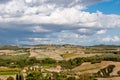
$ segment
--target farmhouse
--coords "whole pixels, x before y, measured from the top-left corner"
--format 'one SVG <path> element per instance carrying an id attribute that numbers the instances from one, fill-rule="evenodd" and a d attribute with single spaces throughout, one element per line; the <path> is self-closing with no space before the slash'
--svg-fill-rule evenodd
<path id="1" fill-rule="evenodd" d="M 46 69 L 47 71 L 52 72 L 61 72 L 62 71 L 62 67 L 58 65 L 56 67 L 52 67 L 48 69 Z"/>

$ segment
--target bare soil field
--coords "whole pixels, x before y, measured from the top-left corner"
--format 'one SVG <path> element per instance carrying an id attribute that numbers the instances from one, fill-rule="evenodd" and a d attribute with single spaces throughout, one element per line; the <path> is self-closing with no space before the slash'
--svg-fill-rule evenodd
<path id="1" fill-rule="evenodd" d="M 95 73 L 101 69 L 107 67 L 109 65 L 115 65 L 115 68 L 114 68 L 112 73 L 109 75 L 114 76 L 112 75 L 117 75 L 117 73 L 120 69 L 119 65 L 120 67 L 120 62 L 106 61 L 101 61 L 103 62 L 99 63 L 92 64 L 89 62 L 84 63 L 77 67 L 72 70 L 75 71 L 76 71 L 80 73 L 80 74 L 85 73 Z"/>
<path id="2" fill-rule="evenodd" d="M 120 77 L 113 77 L 111 78 L 96 78 L 99 80 L 120 80 Z"/>
<path id="3" fill-rule="evenodd" d="M 0 50 L 0 55 L 7 55 L 11 53 L 12 52 L 14 51 L 12 50 Z"/>
<path id="4" fill-rule="evenodd" d="M 78 57 L 82 57 L 80 58 L 85 57 L 90 57 L 98 55 L 103 55 L 101 54 L 94 54 L 90 53 L 92 54 L 77 54 L 73 56 L 65 58 L 67 59 L 65 60 L 73 59 Z"/>
<path id="5" fill-rule="evenodd" d="M 100 53 L 98 54 L 93 53 L 95 54 L 90 53 L 92 54 L 85 54 L 82 50 L 81 48 L 74 48 L 76 49 L 72 48 L 64 48 L 62 47 L 58 48 L 50 47 L 52 48 L 42 49 L 37 49 L 35 50 L 31 48 L 30 52 L 30 56 L 29 57 L 44 58 L 48 57 L 51 58 L 55 59 L 56 60 L 64 60 L 62 59 L 66 60 L 73 59 L 79 57 L 89 57 L 98 55 L 102 55 Z"/>
<path id="6" fill-rule="evenodd" d="M 15 79 L 15 75 L 1 75 L 0 78 L 2 80 L 7 80 L 7 78 L 11 76 L 12 77 Z"/>
<path id="7" fill-rule="evenodd" d="M 46 57 L 52 58 L 56 60 L 63 60 L 63 58 L 57 53 L 53 51 L 48 51 L 36 50 L 31 50 L 30 52 L 30 56 L 29 57 L 44 58 L 48 58 Z"/>

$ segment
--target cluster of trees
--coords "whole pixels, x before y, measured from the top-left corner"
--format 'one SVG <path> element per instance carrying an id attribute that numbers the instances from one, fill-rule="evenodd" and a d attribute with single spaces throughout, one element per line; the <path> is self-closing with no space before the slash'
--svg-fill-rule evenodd
<path id="1" fill-rule="evenodd" d="M 50 72 L 46 73 L 42 73 L 39 71 L 30 71 L 32 72 L 28 72 L 26 78 L 26 80 L 75 80 L 77 79 L 73 76 L 71 76 L 67 77 L 67 74 L 54 72 L 48 73 Z"/>
<path id="2" fill-rule="evenodd" d="M 47 58 L 39 60 L 34 57 L 28 58 L 30 57 L 28 57 L 24 59 L 20 58 L 22 59 L 6 59 L 0 58 L 0 66 L 12 67 L 13 68 L 17 67 L 18 69 L 18 67 L 21 68 L 27 66 L 36 64 L 43 65 L 54 64 L 54 65 L 58 64 L 62 66 L 64 68 L 69 68 L 70 69 L 75 67 L 83 63 L 84 62 L 91 62 L 92 64 L 96 63 L 100 63 L 102 61 L 120 61 L 120 57 L 118 56 L 113 57 L 115 56 L 95 56 L 93 57 L 79 58 L 77 58 L 71 59 L 67 61 L 65 60 L 59 61 L 57 62 L 56 60 L 49 58 Z"/>
<path id="3" fill-rule="evenodd" d="M 86 58 L 77 58 L 71 59 L 67 61 L 64 60 L 59 62 L 59 63 L 62 67 L 71 69 L 79 65 L 80 65 L 85 62 L 91 62 L 92 64 L 97 63 L 102 61 L 102 58 L 101 60 L 97 58 L 88 57 Z"/>
<path id="4" fill-rule="evenodd" d="M 4 59 L 0 58 L 0 66 L 10 67 L 13 68 L 17 68 L 15 67 L 20 68 L 27 66 L 37 64 L 43 65 L 48 64 L 56 64 L 57 63 L 56 60 L 50 58 L 46 58 L 41 60 L 39 60 L 34 57 L 29 58 L 29 57 L 25 59 Z"/>
<path id="5" fill-rule="evenodd" d="M 42 73 L 41 71 L 37 70 L 35 71 L 29 71 L 25 77 L 24 77 L 22 73 L 20 73 L 16 75 L 16 79 L 15 79 L 12 77 L 11 76 L 6 79 L 9 80 L 96 80 L 95 77 L 91 76 L 91 74 L 86 74 L 88 73 L 80 75 L 76 78 L 75 76 L 77 76 L 72 74 L 71 76 L 70 73 L 66 73 L 62 72 L 59 73 L 55 72 L 50 72 Z"/>
<path id="6" fill-rule="evenodd" d="M 36 58 L 29 58 L 27 59 L 13 59 L 15 60 L 9 59 L 0 59 L 0 66 L 11 67 L 13 68 L 18 67 L 23 67 L 28 65 L 32 65 L 32 64 L 37 62 Z"/>
<path id="7" fill-rule="evenodd" d="M 71 69 L 72 68 L 76 67 L 76 66 L 80 65 L 85 62 L 91 62 L 92 64 L 96 63 L 100 63 L 102 61 L 120 61 L 120 56 L 118 55 L 110 55 L 112 54 L 108 55 L 109 54 L 106 55 L 102 56 L 104 55 L 90 57 L 78 58 L 71 59 L 67 61 L 63 60 L 64 61 L 59 61 L 59 63 L 62 67 Z"/>
<path id="8" fill-rule="evenodd" d="M 56 64 L 57 62 L 57 61 L 51 58 L 45 58 L 46 59 L 42 59 L 40 62 L 41 65 L 48 64 Z"/>
<path id="9" fill-rule="evenodd" d="M 14 80 L 14 78 L 10 76 L 6 79 L 9 80 Z"/>
<path id="10" fill-rule="evenodd" d="M 117 72 L 118 76 L 120 76 L 120 70 Z"/>
<path id="11" fill-rule="evenodd" d="M 59 72 L 61 73 L 54 72 L 50 72 L 42 73 L 39 71 L 31 71 L 30 73 L 29 71 L 26 77 L 26 80 L 96 80 L 95 77 L 90 74 L 86 74 L 88 73 L 79 75 L 74 74 L 74 72 L 72 72 L 72 73 L 68 71 L 69 72 Z M 77 77 L 76 78 L 76 76 L 77 76 Z"/>
<path id="12" fill-rule="evenodd" d="M 116 52 L 113 53 L 115 54 L 120 54 L 120 51 L 116 51 Z"/>
<path id="13" fill-rule="evenodd" d="M 8 77 L 7 80 L 25 80 L 25 79 L 22 73 L 18 73 L 17 75 L 16 73 L 16 79 L 15 79 L 11 76 Z"/>
<path id="14" fill-rule="evenodd" d="M 17 75 L 16 73 L 16 80 L 24 80 L 24 77 L 22 73 L 18 73 Z"/>
<path id="15" fill-rule="evenodd" d="M 42 73 L 41 73 L 38 71 L 31 71 L 27 73 L 26 80 L 42 80 L 43 76 Z"/>
<path id="16" fill-rule="evenodd" d="M 105 57 L 107 58 L 102 58 L 98 56 L 99 57 L 95 57 L 81 58 L 77 58 L 66 61 L 65 60 L 61 61 L 60 61 L 57 63 L 57 61 L 50 58 L 42 59 L 43 60 L 38 60 L 35 58 L 34 57 L 26 59 L 15 61 L 14 60 L 14 65 L 18 65 L 14 67 L 22 67 L 30 65 L 39 64 L 43 65 L 47 64 L 58 64 L 65 68 L 69 68 L 70 69 L 75 67 L 83 63 L 84 62 L 90 62 L 94 64 L 95 63 L 101 62 L 103 60 L 111 60 L 111 58 L 107 57 L 109 58 Z M 31 71 L 27 73 L 26 80 L 54 80 L 52 79 L 57 80 L 76 80 L 75 77 L 67 77 L 67 74 L 61 73 L 47 73 L 46 76 L 42 75 L 44 74 L 39 71 Z M 96 73 L 96 76 L 99 77 L 109 77 L 110 75 L 110 74 L 115 66 L 114 65 L 110 65 L 107 67 L 102 69 Z M 16 76 L 16 80 L 20 80 L 24 78 L 23 77 L 22 74 L 17 74 Z M 3 62 L 7 64 L 7 66 L 12 62 L 8 60 L 5 61 L 7 62 L 3 61 Z M 84 78 L 86 78 L 86 80 L 89 78 L 92 80 L 93 78 L 90 77 L 92 76 L 88 76 Z M 81 76 L 81 79 L 85 77 Z M 2 62 L 0 61 L 1 66 L 3 64 L 1 64 Z M 9 78 L 8 80 L 10 80 Z"/>
<path id="17" fill-rule="evenodd" d="M 37 71 L 31 71 L 27 72 L 27 75 L 25 76 L 24 77 L 22 73 L 20 73 L 16 74 L 16 78 L 15 79 L 12 77 L 11 76 L 6 79 L 8 80 L 76 80 L 75 76 L 69 75 L 70 76 L 66 76 L 68 75 L 62 72 L 62 73 L 53 72 L 49 72 L 43 73 L 39 70 L 35 70 Z"/>
<path id="18" fill-rule="evenodd" d="M 59 62 L 60 65 L 64 68 L 70 68 L 70 69 L 74 68 L 74 67 L 79 65 L 83 63 L 84 62 L 84 58 L 74 58 L 76 59 L 71 59 L 67 61 L 66 60 L 60 61 Z"/>
<path id="19" fill-rule="evenodd" d="M 5 45 L 4 46 L 0 46 L 0 50 L 18 50 L 20 48 L 17 46 Z"/>
<path id="20" fill-rule="evenodd" d="M 97 72 L 96 75 L 98 77 L 110 77 L 110 73 L 112 72 L 115 66 L 116 65 L 110 65 L 106 67 Z"/>
<path id="21" fill-rule="evenodd" d="M 0 46 L 0 50 L 29 50 L 29 48 L 21 48 L 17 46 L 5 45 L 4 46 Z"/>

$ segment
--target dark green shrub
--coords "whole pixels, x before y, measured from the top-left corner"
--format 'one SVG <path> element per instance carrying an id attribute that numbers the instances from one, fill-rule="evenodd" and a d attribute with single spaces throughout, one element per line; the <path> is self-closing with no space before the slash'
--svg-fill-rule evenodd
<path id="1" fill-rule="evenodd" d="M 14 78 L 10 76 L 10 77 L 7 78 L 7 80 L 14 80 Z"/>

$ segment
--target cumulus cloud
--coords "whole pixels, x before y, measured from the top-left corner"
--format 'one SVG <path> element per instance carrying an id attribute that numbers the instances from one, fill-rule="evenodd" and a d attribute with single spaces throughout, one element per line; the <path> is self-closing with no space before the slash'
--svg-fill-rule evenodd
<path id="1" fill-rule="evenodd" d="M 82 28 L 77 30 L 82 33 L 86 33 L 90 31 L 89 29 Z"/>
<path id="2" fill-rule="evenodd" d="M 111 28 L 120 27 L 119 24 L 120 26 L 120 16 L 118 15 L 105 15 L 100 12 L 92 13 L 81 11 L 78 10 L 74 8 L 64 8 L 63 10 L 59 9 L 57 9 L 54 11 L 49 15 L 36 14 L 32 14 L 32 12 L 29 13 L 32 15 L 26 15 L 19 17 L 3 18 L 2 16 L 0 19 L 1 22 L 12 22 L 10 23 L 14 22 L 18 23 L 21 22 L 25 24 L 29 22 L 29 23 L 34 24 L 51 24 L 66 25 L 75 25 L 81 27 L 90 27 L 105 28 Z M 12 12 L 11 14 L 13 14 Z"/>
<path id="3" fill-rule="evenodd" d="M 108 1 L 106 0 L 5 0 L 1 0 L 0 3 L 3 3 L 1 4 L 0 5 L 0 28 L 4 28 L 6 29 L 5 32 L 1 32 L 1 34 L 7 34 L 8 37 L 9 36 L 17 33 L 18 36 L 21 36 L 19 37 L 15 37 L 20 40 L 19 41 L 22 39 L 27 39 L 31 41 L 33 40 L 34 42 L 54 43 L 52 42 L 59 43 L 69 43 L 74 42 L 75 44 L 83 42 L 88 42 L 88 39 L 92 36 L 100 34 L 106 34 L 107 30 L 109 29 L 116 28 L 120 28 L 120 15 L 110 14 L 107 15 L 99 11 L 92 13 L 84 11 L 87 7 L 88 6 L 99 2 Z M 12 31 L 13 33 L 8 34 L 8 33 Z"/>
<path id="4" fill-rule="evenodd" d="M 105 34 L 107 30 L 100 30 L 96 32 L 98 33 L 96 34 Z"/>
<path id="5" fill-rule="evenodd" d="M 107 42 L 120 42 L 120 37 L 116 36 L 112 36 L 114 37 L 106 37 L 102 39 L 102 41 Z"/>
<path id="6" fill-rule="evenodd" d="M 90 42 L 90 40 L 87 40 L 90 38 L 88 36 L 82 35 L 67 31 L 63 31 L 59 32 L 53 33 L 51 35 L 47 34 L 46 37 L 42 38 L 38 37 L 28 38 L 27 41 L 32 44 L 55 44 L 53 43 L 60 44 L 64 44 L 68 43 L 73 44 L 78 44 L 78 42 L 82 44 L 82 43 L 86 42 Z"/>
<path id="7" fill-rule="evenodd" d="M 31 27 L 31 31 L 34 31 L 32 32 L 36 33 L 39 32 L 37 33 L 42 32 L 50 32 L 50 30 L 45 29 L 40 26 L 33 26 L 35 27 Z"/>
<path id="8" fill-rule="evenodd" d="M 0 0 L 0 4 L 6 3 L 12 0 Z"/>
<path id="9" fill-rule="evenodd" d="M 71 0 L 24 0 L 25 2 L 26 3 L 33 6 L 37 6 L 42 4 L 46 4 L 55 5 L 57 7 L 71 7 L 76 6 L 80 9 L 81 9 L 86 6 L 96 3 L 106 1 L 108 0 L 88 0 L 90 1 L 86 0 L 73 0 L 75 1 Z"/>

